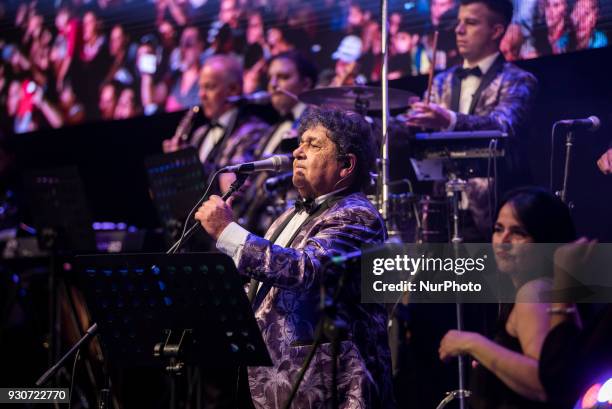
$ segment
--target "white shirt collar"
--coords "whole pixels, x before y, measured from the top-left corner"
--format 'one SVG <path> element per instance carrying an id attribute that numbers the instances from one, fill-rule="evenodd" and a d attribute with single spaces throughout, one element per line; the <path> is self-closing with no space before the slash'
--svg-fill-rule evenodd
<path id="1" fill-rule="evenodd" d="M 304 103 L 300 102 L 298 102 L 291 110 L 292 113 L 295 120 L 298 120 L 306 109 L 306 105 Z"/>
<path id="2" fill-rule="evenodd" d="M 320 196 L 316 198 L 315 197 L 315 201 L 316 205 L 320 205 L 326 200 L 330 197 L 338 193 L 347 189 L 348 189 L 348 187 L 344 187 L 331 192 Z"/>
<path id="3" fill-rule="evenodd" d="M 468 65 L 467 61 L 464 60 L 463 64 L 463 68 L 471 68 L 477 66 L 479 67 L 483 75 L 485 75 L 500 54 L 500 52 L 498 51 L 482 59 L 476 64 L 471 67 Z"/>
<path id="4" fill-rule="evenodd" d="M 238 110 L 237 108 L 231 108 L 231 109 L 222 114 L 217 121 L 224 129 L 228 127 Z"/>

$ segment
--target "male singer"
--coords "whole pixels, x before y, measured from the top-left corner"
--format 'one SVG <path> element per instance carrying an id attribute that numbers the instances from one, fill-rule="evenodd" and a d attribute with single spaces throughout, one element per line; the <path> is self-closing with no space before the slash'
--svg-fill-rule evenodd
<path id="1" fill-rule="evenodd" d="M 303 116 L 298 132 L 300 143 L 293 153 L 293 184 L 303 199 L 274 222 L 263 238 L 252 234 L 234 222 L 231 207 L 217 196 L 212 197 L 200 207 L 195 216 L 216 243 L 219 250 L 233 257 L 240 273 L 252 278 L 250 291 L 256 318 L 272 358 L 273 367 L 248 368 L 251 397 L 256 408 L 283 408 L 299 370 L 311 348 L 319 317 L 320 287 L 323 282 L 329 295 L 338 287 L 338 270 L 328 268 L 333 257 L 355 251 L 365 244 L 383 242 L 386 235 L 383 220 L 361 190 L 369 181 L 369 170 L 373 167 L 375 151 L 369 125 L 359 114 L 335 110 L 312 109 Z M 380 304 L 360 304 L 360 275 L 353 274 L 345 281 L 337 315 L 348 323 L 348 332 L 341 341 L 338 370 L 338 394 L 341 408 L 388 408 L 393 406 L 390 378 L 390 357 L 386 333 L 386 312 Z M 327 342 L 320 346 L 292 407 L 299 408 L 325 408 L 330 400 L 331 372 L 331 345 Z"/>

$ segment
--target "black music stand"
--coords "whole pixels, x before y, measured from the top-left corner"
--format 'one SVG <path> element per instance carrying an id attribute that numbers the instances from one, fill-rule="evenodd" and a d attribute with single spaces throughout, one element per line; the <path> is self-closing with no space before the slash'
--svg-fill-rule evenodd
<path id="1" fill-rule="evenodd" d="M 26 201 L 31 212 L 32 224 L 36 228 L 39 247 L 43 250 L 49 251 L 49 273 L 48 277 L 49 299 L 49 325 L 50 343 L 48 360 L 50 365 L 59 359 L 61 350 L 61 336 L 62 326 L 60 302 L 61 292 L 65 285 L 62 280 L 58 280 L 56 272 L 58 256 L 74 254 L 78 252 L 96 252 L 96 245 L 91 214 L 86 199 L 82 182 L 77 167 L 71 167 L 59 168 L 33 170 L 24 174 L 24 185 Z M 76 317 L 74 307 L 71 303 L 71 316 Z"/>
<path id="2" fill-rule="evenodd" d="M 205 176 L 196 148 L 189 147 L 172 153 L 151 156 L 145 159 L 145 165 L 148 177 L 151 195 L 170 242 L 176 241 L 183 227 L 183 219 L 190 211 L 194 203 L 197 203 L 205 188 Z"/>
<path id="3" fill-rule="evenodd" d="M 58 252 L 90 252 L 96 249 L 94 232 L 92 226 L 92 219 L 86 199 L 81 179 L 76 167 L 66 167 L 31 171 L 24 174 L 24 186 L 27 200 L 31 213 L 33 225 L 37 229 L 40 248 Z"/>
<path id="4" fill-rule="evenodd" d="M 163 364 L 169 372 L 179 372 L 185 363 L 196 363 L 209 368 L 221 368 L 229 365 L 268 366 L 272 363 L 256 322 L 242 283 L 231 258 L 220 253 L 185 253 L 178 255 L 156 254 L 135 254 L 79 256 L 75 259 L 77 271 L 94 320 L 98 323 L 102 343 L 107 351 L 111 362 L 121 367 L 139 366 L 158 367 Z M 159 358 L 167 358 L 164 364 Z"/>

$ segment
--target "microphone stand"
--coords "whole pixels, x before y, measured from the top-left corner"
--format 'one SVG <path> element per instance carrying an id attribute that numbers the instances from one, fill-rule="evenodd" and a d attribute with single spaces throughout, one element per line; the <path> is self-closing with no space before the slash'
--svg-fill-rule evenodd
<path id="1" fill-rule="evenodd" d="M 566 135 L 566 141 L 565 146 L 566 148 L 565 153 L 564 174 L 563 179 L 562 190 L 556 194 L 560 197 L 562 202 L 566 203 L 570 209 L 573 207 L 571 203 L 568 203 L 567 198 L 567 189 L 570 170 L 571 150 L 573 143 L 573 132 L 569 129 Z"/>
<path id="2" fill-rule="evenodd" d="M 184 235 L 175 242 L 174 245 L 167 250 L 166 254 L 173 254 L 177 252 L 181 245 L 189 239 L 193 235 L 200 224 L 199 222 L 194 222 Z M 222 196 L 222 200 L 226 200 L 242 186 L 245 182 L 249 175 L 250 174 L 244 173 L 236 173 L 236 179 L 231 185 L 227 192 Z"/>
<path id="3" fill-rule="evenodd" d="M 389 148 L 388 125 L 390 114 L 388 103 L 388 34 L 388 0 L 381 0 L 381 46 L 383 58 L 381 72 L 382 125 L 382 138 L 380 171 L 378 183 L 379 210 L 386 224 L 389 222 L 389 176 L 390 172 L 389 153 Z"/>
<path id="4" fill-rule="evenodd" d="M 51 377 L 64 365 L 65 361 L 72 357 L 81 346 L 91 338 L 94 336 L 97 331 L 97 323 L 94 323 L 86 332 L 81 338 L 69 351 L 65 353 L 59 361 L 45 372 L 36 382 L 35 384 L 37 387 L 41 387 L 48 382 Z"/>
<path id="5" fill-rule="evenodd" d="M 338 396 L 337 362 L 339 354 L 340 341 L 343 334 L 348 333 L 348 324 L 343 320 L 336 316 L 339 298 L 348 277 L 348 268 L 344 268 L 335 291 L 330 301 L 328 300 L 324 280 L 322 277 L 320 295 L 321 299 L 320 308 L 322 314 L 315 330 L 314 341 L 312 347 L 301 368 L 294 383 L 290 394 L 283 408 L 290 409 L 293 401 L 302 382 L 306 372 L 310 366 L 319 346 L 322 344 L 325 337 L 331 341 L 332 359 L 332 377 L 331 408 L 335 409 L 339 407 Z M 336 258 L 333 258 L 321 268 L 324 272 L 331 264 L 337 264 Z M 347 261 L 358 253 L 350 253 L 346 256 L 337 258 Z M 358 252 L 359 256 L 362 252 Z"/>

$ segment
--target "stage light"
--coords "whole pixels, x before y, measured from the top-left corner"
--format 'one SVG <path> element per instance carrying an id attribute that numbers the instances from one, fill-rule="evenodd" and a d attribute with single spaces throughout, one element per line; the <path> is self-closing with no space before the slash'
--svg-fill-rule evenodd
<path id="1" fill-rule="evenodd" d="M 589 409 L 594 407 L 597 403 L 597 399 L 598 393 L 601 387 L 601 383 L 596 383 L 589 388 L 582 398 L 580 408 L 583 409 Z"/>
<path id="2" fill-rule="evenodd" d="M 602 409 L 609 408 L 612 403 L 612 378 L 610 378 L 604 383 L 595 383 L 589 388 L 573 409 Z"/>
<path id="3" fill-rule="evenodd" d="M 603 385 L 599 390 L 597 397 L 597 401 L 601 403 L 603 403 L 607 402 L 611 404 L 612 404 L 612 378 L 609 378 Z"/>

